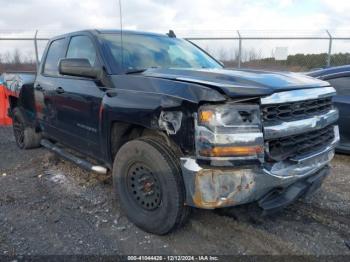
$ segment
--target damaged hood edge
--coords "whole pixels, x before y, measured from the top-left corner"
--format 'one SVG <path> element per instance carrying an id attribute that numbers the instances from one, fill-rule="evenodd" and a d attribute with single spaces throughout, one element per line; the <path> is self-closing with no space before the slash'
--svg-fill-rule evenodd
<path id="1" fill-rule="evenodd" d="M 254 70 L 240 70 L 214 69 L 149 69 L 142 73 L 143 76 L 148 77 L 160 78 L 165 79 L 203 85 L 212 88 L 232 98 L 240 97 L 263 96 L 270 95 L 276 92 L 293 90 L 298 89 L 330 86 L 327 82 L 322 81 L 296 73 L 282 72 L 270 72 Z"/>

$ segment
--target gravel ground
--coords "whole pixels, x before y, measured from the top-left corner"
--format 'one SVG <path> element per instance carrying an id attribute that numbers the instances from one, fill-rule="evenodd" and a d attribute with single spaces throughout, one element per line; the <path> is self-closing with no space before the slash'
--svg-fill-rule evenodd
<path id="1" fill-rule="evenodd" d="M 194 210 L 189 222 L 184 228 L 166 236 L 156 236 L 143 232 L 128 221 L 121 211 L 118 203 L 113 196 L 110 176 L 102 176 L 87 172 L 68 162 L 63 161 L 44 149 L 21 151 L 15 145 L 11 128 L 0 127 L 0 254 L 13 255 L 46 255 L 77 254 L 111 255 L 116 254 L 193 254 L 285 254 L 350 255 L 350 231 L 350 156 L 337 155 L 332 163 L 333 173 L 325 182 L 321 190 L 310 199 L 298 201 L 283 212 L 273 217 L 261 217 L 255 206 L 251 205 L 216 211 Z"/>

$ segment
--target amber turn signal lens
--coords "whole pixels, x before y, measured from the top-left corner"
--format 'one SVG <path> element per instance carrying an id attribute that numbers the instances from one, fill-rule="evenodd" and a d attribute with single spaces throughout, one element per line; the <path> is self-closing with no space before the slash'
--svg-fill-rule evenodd
<path id="1" fill-rule="evenodd" d="M 201 111 L 199 117 L 200 122 L 202 123 L 206 123 L 210 122 L 210 121 L 213 117 L 214 113 L 211 111 Z"/>
<path id="2" fill-rule="evenodd" d="M 263 152 L 263 147 L 261 146 L 247 146 L 245 147 L 212 147 L 214 148 L 200 150 L 200 155 L 208 157 L 221 157 L 238 156 L 242 156 L 255 155 Z"/>

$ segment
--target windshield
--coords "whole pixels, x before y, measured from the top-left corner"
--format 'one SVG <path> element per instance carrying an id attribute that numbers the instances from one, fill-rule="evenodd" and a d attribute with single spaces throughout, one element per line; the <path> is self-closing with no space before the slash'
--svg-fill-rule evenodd
<path id="1" fill-rule="evenodd" d="M 120 34 L 101 34 L 104 49 L 108 56 L 111 57 L 112 70 L 115 72 L 122 70 L 132 70 L 152 68 L 222 68 L 222 66 L 204 52 L 192 44 L 185 40 L 163 36 L 152 35 L 132 34 L 123 34 L 123 52 L 121 52 L 121 39 Z"/>

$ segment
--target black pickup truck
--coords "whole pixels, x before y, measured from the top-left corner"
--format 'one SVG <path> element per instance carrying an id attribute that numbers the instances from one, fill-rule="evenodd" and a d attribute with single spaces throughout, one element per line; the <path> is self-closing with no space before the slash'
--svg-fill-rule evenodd
<path id="1" fill-rule="evenodd" d="M 188 216 L 192 207 L 214 209 L 256 202 L 265 213 L 276 212 L 300 197 L 313 193 L 329 173 L 329 163 L 334 155 L 334 149 L 339 139 L 338 127 L 334 124 L 338 117 L 338 111 L 333 106 L 331 100 L 336 91 L 326 82 L 302 75 L 249 70 L 228 70 L 212 57 L 191 42 L 177 38 L 173 32 L 165 35 L 126 31 L 87 30 L 59 36 L 49 41 L 36 77 L 12 86 L 9 114 L 14 120 L 13 128 L 17 144 L 22 149 L 44 146 L 85 168 L 100 173 L 112 172 L 117 198 L 129 219 L 142 229 L 157 234 L 165 234 L 182 225 Z"/>

